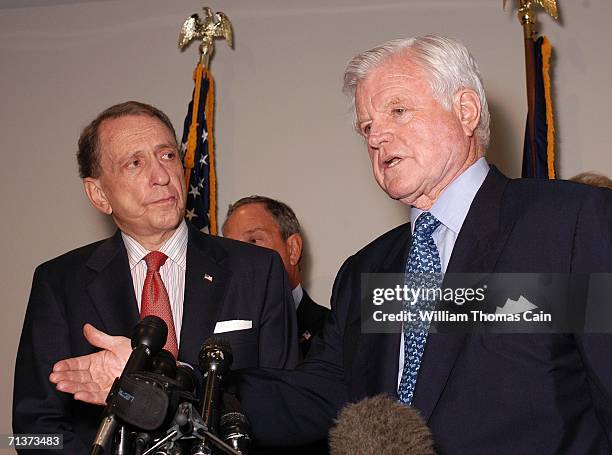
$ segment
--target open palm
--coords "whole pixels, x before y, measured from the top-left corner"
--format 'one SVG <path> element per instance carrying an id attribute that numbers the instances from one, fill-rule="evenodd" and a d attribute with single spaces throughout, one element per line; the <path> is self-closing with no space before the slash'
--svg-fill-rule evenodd
<path id="1" fill-rule="evenodd" d="M 130 339 L 120 336 L 110 336 L 98 330 L 90 324 L 86 324 L 83 329 L 84 335 L 88 342 L 101 350 L 92 354 L 63 360 L 56 363 L 49 378 L 60 391 L 73 394 L 75 399 L 89 403 L 103 405 L 115 379 L 120 376 L 132 351 Z"/>

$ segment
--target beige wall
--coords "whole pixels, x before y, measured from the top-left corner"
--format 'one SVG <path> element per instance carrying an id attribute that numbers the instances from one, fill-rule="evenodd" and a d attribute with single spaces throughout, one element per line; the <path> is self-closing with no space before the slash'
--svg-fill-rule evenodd
<path id="1" fill-rule="evenodd" d="M 217 82 L 217 137 L 220 220 L 229 202 L 253 192 L 283 199 L 294 207 L 307 233 L 312 259 L 307 287 L 317 301 L 327 303 L 333 278 L 342 261 L 377 235 L 405 220 L 407 209 L 385 197 L 372 180 L 365 148 L 352 132 L 348 101 L 339 93 L 344 65 L 355 53 L 388 39 L 431 32 L 457 37 L 469 46 L 481 65 L 493 117 L 493 136 L 489 159 L 513 177 L 519 174 L 525 116 L 522 33 L 513 12 L 503 11 L 499 0 L 373 2 L 369 0 L 253 0 L 210 1 L 206 4 L 227 13 L 235 26 L 235 51 L 220 43 L 212 65 Z M 1 250 L 7 259 L 1 267 L 3 320 L 0 347 L 4 373 L 0 378 L 0 433 L 9 433 L 14 358 L 34 268 L 38 263 L 113 232 L 109 224 L 89 206 L 82 192 L 74 157 L 79 129 L 100 110 L 116 102 L 133 99 L 149 102 L 167 111 L 180 132 L 192 88 L 191 75 L 197 52 L 194 46 L 182 55 L 175 46 L 181 21 L 204 5 L 200 0 L 141 0 L 137 1 L 105 1 L 41 8 L 0 9 L 0 144 L 3 162 L 0 171 L 2 201 Z M 559 167 L 562 178 L 588 169 L 612 174 L 609 138 L 612 109 L 610 53 L 612 2 L 605 0 L 560 1 L 562 21 L 559 25 L 542 16 L 543 30 L 555 46 L 554 79 L 557 118 Z"/>

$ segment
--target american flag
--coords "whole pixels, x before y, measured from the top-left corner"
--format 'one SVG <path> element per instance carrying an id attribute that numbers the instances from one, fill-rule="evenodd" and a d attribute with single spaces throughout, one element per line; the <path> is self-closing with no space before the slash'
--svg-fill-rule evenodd
<path id="1" fill-rule="evenodd" d="M 522 177 L 552 179 L 556 178 L 554 155 L 554 126 L 549 65 L 552 49 L 548 40 L 544 37 L 540 37 L 534 44 L 535 75 L 534 98 L 533 106 L 529 106 L 529 115 L 533 116 L 533 131 L 530 130 L 528 119 L 525 133 L 522 169 Z"/>
<path id="2" fill-rule="evenodd" d="M 184 125 L 181 148 L 188 194 L 186 208 L 186 218 L 199 229 L 217 235 L 216 208 L 216 182 L 214 162 L 214 144 L 213 125 L 215 101 L 214 96 L 214 79 L 208 70 L 202 64 L 198 64 L 194 73 L 195 86 Z"/>

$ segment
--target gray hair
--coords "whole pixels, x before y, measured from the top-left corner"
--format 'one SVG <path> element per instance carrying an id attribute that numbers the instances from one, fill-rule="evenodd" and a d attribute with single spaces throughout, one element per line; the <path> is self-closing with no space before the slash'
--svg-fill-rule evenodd
<path id="1" fill-rule="evenodd" d="M 480 120 L 476 130 L 476 135 L 484 149 L 488 147 L 490 139 L 490 116 L 480 73 L 476 62 L 464 45 L 457 41 L 445 37 L 433 35 L 427 35 L 420 37 L 391 40 L 364 52 L 353 58 L 347 66 L 344 76 L 343 91 L 355 101 L 355 92 L 357 84 L 367 77 L 369 73 L 377 68 L 386 60 L 392 56 L 410 50 L 410 57 L 429 75 L 428 79 L 434 98 L 446 109 L 450 111 L 456 92 L 464 88 L 469 88 L 475 91 L 479 98 L 481 106 Z"/>
<path id="2" fill-rule="evenodd" d="M 280 201 L 268 197 L 256 195 L 244 197 L 229 205 L 225 221 L 222 228 L 224 228 L 232 213 L 240 207 L 245 205 L 257 203 L 262 203 L 275 220 L 279 226 L 283 240 L 287 240 L 292 235 L 296 233 L 301 234 L 301 230 L 299 222 L 293 210 L 286 204 Z"/>

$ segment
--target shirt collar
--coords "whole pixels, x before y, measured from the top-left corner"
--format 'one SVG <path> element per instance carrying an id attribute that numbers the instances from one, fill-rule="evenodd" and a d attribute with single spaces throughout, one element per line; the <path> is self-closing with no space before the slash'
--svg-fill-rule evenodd
<path id="1" fill-rule="evenodd" d="M 172 261 L 178 265 L 183 269 L 186 269 L 186 255 L 188 236 L 188 229 L 185 221 L 183 220 L 173 234 L 162 246 L 159 251 L 163 253 Z M 127 251 L 130 270 L 134 268 L 150 251 L 145 248 L 133 238 L 125 233 L 121 232 L 122 238 Z"/>
<path id="2" fill-rule="evenodd" d="M 301 284 L 298 284 L 292 291 L 293 298 L 296 310 L 297 310 L 298 307 L 303 297 L 303 290 L 301 286 Z"/>
<path id="3" fill-rule="evenodd" d="M 453 181 L 440 195 L 433 205 L 429 212 L 433 215 L 445 226 L 456 234 L 458 234 L 470 208 L 472 202 L 477 192 L 484 181 L 490 168 L 486 160 L 483 156 L 473 164 Z M 417 217 L 424 211 L 413 206 L 410 211 L 411 223 L 411 229 L 413 233 Z"/>

